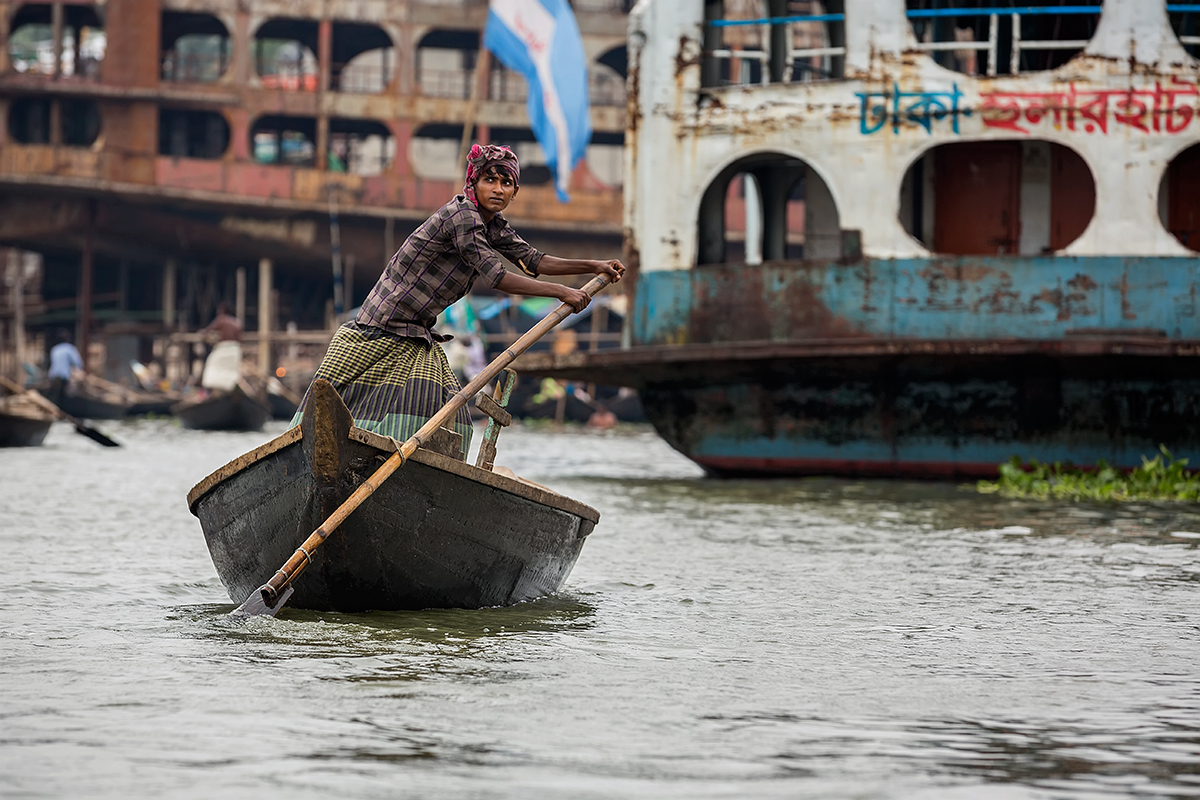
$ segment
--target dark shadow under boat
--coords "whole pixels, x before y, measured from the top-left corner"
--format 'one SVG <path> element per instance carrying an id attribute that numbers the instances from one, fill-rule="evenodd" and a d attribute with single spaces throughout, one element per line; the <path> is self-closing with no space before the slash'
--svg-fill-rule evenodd
<path id="1" fill-rule="evenodd" d="M 315 610 L 350 611 L 503 606 L 557 592 L 569 573 L 600 515 L 595 509 L 533 483 L 468 464 L 433 450 L 420 449 L 361 504 L 316 552 L 309 567 L 296 579 L 290 606 Z M 392 440 L 355 427 L 345 406 L 332 388 L 320 381 L 314 387 L 301 425 L 227 464 L 200 482 L 188 495 L 189 509 L 199 518 L 215 567 L 232 600 L 240 604 L 270 578 L 295 550 L 396 449 Z M 445 449 L 457 453 L 457 436 Z"/>
<path id="2" fill-rule="evenodd" d="M 215 391 L 203 398 L 185 400 L 170 406 L 171 413 L 177 417 L 184 428 L 202 430 L 259 431 L 271 416 L 271 408 L 264 397 L 248 395 L 239 385 L 230 391 Z"/>

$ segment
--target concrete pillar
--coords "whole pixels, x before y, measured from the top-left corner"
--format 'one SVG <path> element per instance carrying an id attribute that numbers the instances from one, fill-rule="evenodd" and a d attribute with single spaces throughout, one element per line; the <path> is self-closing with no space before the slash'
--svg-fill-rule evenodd
<path id="1" fill-rule="evenodd" d="M 13 319 L 12 326 L 16 373 L 13 377 L 20 383 L 24 385 L 25 339 L 24 290 L 24 261 L 23 254 L 15 249 L 8 249 L 8 265 L 12 275 L 11 292 Z"/>
<path id="2" fill-rule="evenodd" d="M 788 226 L 787 213 L 788 199 L 793 187 L 804 175 L 806 168 L 799 164 L 773 164 L 754 172 L 760 188 L 762 202 L 763 228 L 763 238 L 762 255 L 766 261 L 786 259 Z"/>
<path id="3" fill-rule="evenodd" d="M 315 148 L 316 166 L 317 170 L 326 170 L 328 166 L 329 136 L 329 119 L 325 100 L 331 84 L 332 48 L 332 21 L 327 18 L 319 21 L 318 36 L 318 115 Z"/>
<path id="4" fill-rule="evenodd" d="M 235 315 L 242 324 L 245 325 L 246 298 L 246 271 L 244 267 L 237 267 L 235 274 Z"/>
<path id="5" fill-rule="evenodd" d="M 51 4 L 51 32 L 54 62 L 52 75 L 57 78 L 61 73 L 61 64 L 63 51 L 64 15 L 63 3 L 61 1 Z"/>
<path id="6" fill-rule="evenodd" d="M 258 310 L 258 327 L 259 341 L 258 362 L 259 374 L 267 378 L 271 373 L 271 295 L 273 286 L 272 269 L 272 261 L 268 258 L 262 258 L 259 263 Z"/>
<path id="7" fill-rule="evenodd" d="M 164 327 L 169 331 L 175 330 L 176 321 L 176 274 L 177 270 L 175 259 L 168 259 L 164 262 L 163 269 L 162 302 L 162 318 Z"/>
<path id="8" fill-rule="evenodd" d="M 88 349 L 92 319 L 93 251 L 93 211 L 89 202 L 89 208 L 87 214 L 83 251 L 81 255 L 80 280 L 78 348 L 83 359 L 85 372 L 89 365 Z"/>

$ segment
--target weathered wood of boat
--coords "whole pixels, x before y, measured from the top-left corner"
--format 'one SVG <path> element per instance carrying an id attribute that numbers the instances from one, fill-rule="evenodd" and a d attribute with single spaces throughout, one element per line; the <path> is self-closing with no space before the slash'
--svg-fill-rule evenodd
<path id="1" fill-rule="evenodd" d="M 0 396 L 0 447 L 38 446 L 42 444 L 56 416 L 26 397 L 18 395 Z"/>
<path id="2" fill-rule="evenodd" d="M 253 431 L 260 430 L 271 416 L 271 409 L 264 397 L 247 395 L 239 385 L 230 391 L 216 391 L 203 398 L 180 401 L 171 407 L 171 412 L 178 417 L 183 427 L 191 429 Z"/>
<path id="3" fill-rule="evenodd" d="M 291 606 L 319 610 L 358 611 L 507 605 L 555 592 L 566 578 L 600 515 L 595 509 L 530 482 L 489 471 L 494 446 L 478 467 L 430 449 L 420 449 L 335 530 L 295 582 Z M 267 581 L 291 554 L 396 448 L 391 440 L 355 427 L 344 404 L 328 383 L 316 383 L 300 425 L 205 477 L 188 495 L 189 508 L 199 519 L 216 568 L 233 602 L 241 603 Z M 448 445 L 429 447 L 458 453 L 460 438 L 443 430 Z"/>

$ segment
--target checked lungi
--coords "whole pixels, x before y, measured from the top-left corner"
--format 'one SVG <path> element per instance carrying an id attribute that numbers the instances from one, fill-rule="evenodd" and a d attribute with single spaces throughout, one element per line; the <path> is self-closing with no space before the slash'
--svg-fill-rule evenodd
<path id="1" fill-rule="evenodd" d="M 338 328 L 314 377 L 328 379 L 346 404 L 357 427 L 390 437 L 403 442 L 414 434 L 461 389 L 440 345 L 417 338 L 401 337 L 374 327 L 348 322 Z M 445 425 L 462 435 L 462 456 L 465 461 L 473 431 L 469 412 L 465 405 L 458 411 L 453 423 Z M 290 424 L 291 428 L 299 424 L 311 390 L 311 386 Z"/>

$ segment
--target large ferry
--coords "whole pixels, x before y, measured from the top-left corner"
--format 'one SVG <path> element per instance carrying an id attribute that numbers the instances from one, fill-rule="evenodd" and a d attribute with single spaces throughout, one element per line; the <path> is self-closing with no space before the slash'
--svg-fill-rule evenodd
<path id="1" fill-rule="evenodd" d="M 1200 274 L 1200 6 L 1129 0 L 1033 6 L 995 0 L 808 0 L 641 0 L 630 15 L 624 230 L 632 308 L 622 349 L 545 358 L 528 366 L 555 375 L 637 387 L 651 422 L 670 444 L 714 474 L 829 474 L 938 477 L 991 475 L 1009 457 L 1133 467 L 1165 445 L 1176 457 L 1200 457 Z"/>

